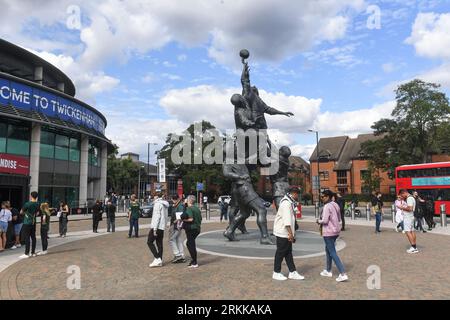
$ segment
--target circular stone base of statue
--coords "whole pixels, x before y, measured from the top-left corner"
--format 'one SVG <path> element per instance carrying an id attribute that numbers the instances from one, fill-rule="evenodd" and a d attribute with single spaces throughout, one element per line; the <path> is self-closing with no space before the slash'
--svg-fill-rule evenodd
<path id="1" fill-rule="evenodd" d="M 260 231 L 257 229 L 249 229 L 247 234 L 241 234 L 240 231 L 236 231 L 236 238 L 240 241 L 229 241 L 223 235 L 223 230 L 213 231 L 202 233 L 197 237 L 196 241 L 197 251 L 203 253 L 220 256 L 247 259 L 274 259 L 276 249 L 276 245 L 264 245 L 260 244 Z M 294 258 L 307 258 L 325 255 L 323 239 L 318 232 L 306 231 L 298 231 L 296 234 L 296 243 L 293 244 L 293 254 Z M 336 243 L 336 251 L 342 250 L 346 245 L 344 241 L 338 239 Z M 276 243 L 276 237 L 272 236 L 273 243 Z"/>

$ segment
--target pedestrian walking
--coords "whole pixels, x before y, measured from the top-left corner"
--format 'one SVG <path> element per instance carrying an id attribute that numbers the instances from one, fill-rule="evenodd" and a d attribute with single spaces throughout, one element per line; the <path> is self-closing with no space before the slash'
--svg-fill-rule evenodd
<path id="1" fill-rule="evenodd" d="M 0 218 L 0 252 L 4 251 L 6 247 L 7 237 L 7 233 L 9 222 L 12 221 L 12 213 L 11 213 L 8 201 L 4 201 L 1 203 Z"/>
<path id="2" fill-rule="evenodd" d="M 61 200 L 59 208 L 59 211 L 57 215 L 59 218 L 59 236 L 65 238 L 67 233 L 68 218 L 69 212 L 69 208 L 66 202 L 62 201 Z"/>
<path id="3" fill-rule="evenodd" d="M 116 207 L 112 201 L 112 199 L 109 199 L 107 204 L 106 207 L 107 227 L 107 232 L 115 232 L 115 225 L 116 211 Z"/>
<path id="4" fill-rule="evenodd" d="M 131 195 L 131 200 L 129 204 L 128 213 L 128 219 L 130 228 L 129 229 L 128 238 L 132 237 L 133 228 L 134 230 L 134 234 L 137 239 L 139 236 L 139 225 L 140 211 L 140 207 L 139 203 L 136 199 L 136 195 L 132 194 L 134 195 Z"/>
<path id="5" fill-rule="evenodd" d="M 289 279 L 298 280 L 304 280 L 304 276 L 300 275 L 297 271 L 294 261 L 292 251 L 292 246 L 295 241 L 295 229 L 296 221 L 295 210 L 299 196 L 300 190 L 296 187 L 291 187 L 286 195 L 281 200 L 275 217 L 273 233 L 276 237 L 276 247 L 277 247 L 274 260 L 274 269 L 272 277 L 275 280 L 285 280 Z M 289 270 L 288 278 L 281 273 L 282 261 L 285 260 Z"/>
<path id="6" fill-rule="evenodd" d="M 185 210 L 185 207 L 181 198 L 177 194 L 171 198 L 173 202 L 170 208 L 170 218 L 169 239 L 169 243 L 171 247 L 174 257 L 171 263 L 182 263 L 186 262 L 184 251 L 183 241 L 181 236 L 182 232 L 183 223 L 181 219 L 181 216 Z"/>
<path id="7" fill-rule="evenodd" d="M 11 208 L 14 237 L 15 242 L 11 248 L 13 250 L 21 247 L 21 243 L 20 238 L 23 222 L 23 218 L 19 211 L 15 208 Z M 10 205 L 9 203 L 8 201 L 8 205 Z"/>
<path id="8" fill-rule="evenodd" d="M 92 208 L 93 229 L 94 234 L 95 233 L 98 233 L 98 229 L 99 223 L 102 219 L 103 209 L 99 200 L 98 199 Z"/>
<path id="9" fill-rule="evenodd" d="M 423 225 L 424 213 L 426 209 L 426 201 L 421 197 L 417 191 L 413 191 L 413 196 L 416 202 L 416 206 L 414 212 L 415 224 L 414 226 L 416 231 L 420 231 L 424 233 L 428 232 L 424 230 Z"/>
<path id="10" fill-rule="evenodd" d="M 45 255 L 47 254 L 48 244 L 48 234 L 50 222 L 51 212 L 49 206 L 49 204 L 45 202 L 40 205 L 41 226 L 40 229 L 41 238 L 42 246 L 42 251 L 38 252 L 37 255 Z"/>
<path id="11" fill-rule="evenodd" d="M 326 190 L 321 194 L 321 199 L 324 205 L 321 217 L 317 220 L 325 243 L 326 259 L 326 268 L 319 274 L 324 277 L 332 277 L 332 262 L 334 262 L 339 272 L 339 276 L 336 279 L 337 282 L 342 282 L 348 280 L 348 276 L 345 272 L 345 269 L 336 251 L 335 245 L 341 229 L 340 224 L 340 217 L 341 217 L 337 203 L 332 201 L 333 194 L 330 190 Z"/>
<path id="12" fill-rule="evenodd" d="M 219 203 L 221 215 L 220 216 L 220 222 L 222 222 L 223 218 L 226 222 L 228 219 L 228 211 L 230 199 L 225 199 L 219 202 Z"/>
<path id="13" fill-rule="evenodd" d="M 401 197 L 399 194 L 395 202 L 396 213 L 395 211 L 395 220 L 397 224 L 397 226 L 393 229 L 397 232 L 399 232 L 400 227 L 402 231 L 404 233 L 405 233 L 404 229 L 403 216 L 403 210 L 401 210 L 405 207 L 406 203 Z"/>
<path id="14" fill-rule="evenodd" d="M 25 253 L 18 258 L 22 259 L 37 256 L 35 251 L 36 247 L 36 216 L 38 215 L 40 207 L 38 200 L 38 193 L 34 190 L 30 195 L 30 201 L 26 202 L 20 212 L 23 217 L 23 221 L 22 232 L 25 239 Z M 32 250 L 30 254 L 30 249 Z M 31 243 L 31 249 L 30 247 Z"/>
<path id="15" fill-rule="evenodd" d="M 195 241 L 201 231 L 201 225 L 202 219 L 201 212 L 196 205 L 195 207 L 196 197 L 190 194 L 187 198 L 187 207 L 186 211 L 182 216 L 183 224 L 185 231 L 187 239 L 186 245 L 190 254 L 191 258 L 191 262 L 188 264 L 188 268 L 198 268 L 197 254 L 196 243 Z"/>
<path id="16" fill-rule="evenodd" d="M 154 261 L 148 267 L 162 267 L 163 249 L 163 244 L 164 232 L 166 224 L 166 220 L 168 216 L 169 203 L 163 199 L 161 194 L 158 192 L 154 199 L 154 203 L 153 212 L 150 231 L 149 231 L 147 243 L 150 250 L 154 257 Z M 154 243 L 155 243 L 156 241 L 156 247 Z"/>
<path id="17" fill-rule="evenodd" d="M 384 215 L 383 207 L 383 203 L 381 200 L 382 195 L 380 192 L 376 192 L 378 193 L 375 193 L 375 197 L 373 197 L 371 201 L 372 207 L 372 214 L 375 215 L 375 223 L 376 221 L 375 228 L 375 233 L 377 234 L 381 233 L 381 229 L 380 229 L 382 218 L 383 213 Z"/>
<path id="18" fill-rule="evenodd" d="M 428 226 L 428 231 L 431 231 L 436 225 L 436 223 L 434 221 L 435 209 L 435 205 L 432 197 L 430 196 L 429 195 L 426 199 L 425 212 L 425 220 Z"/>
<path id="19" fill-rule="evenodd" d="M 416 206 L 416 201 L 414 197 L 405 189 L 401 189 L 399 193 L 401 197 L 406 203 L 405 207 L 403 207 L 403 215 L 404 219 L 403 221 L 404 225 L 404 229 L 409 242 L 411 244 L 411 248 L 407 250 L 407 254 L 408 253 L 412 254 L 420 252 L 417 248 L 415 231 L 414 226 L 414 213 Z"/>

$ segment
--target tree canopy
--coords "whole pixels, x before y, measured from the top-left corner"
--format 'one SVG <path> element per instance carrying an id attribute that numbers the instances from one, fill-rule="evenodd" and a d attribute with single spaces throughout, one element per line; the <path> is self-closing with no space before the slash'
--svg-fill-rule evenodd
<path id="1" fill-rule="evenodd" d="M 450 111 L 449 100 L 443 92 L 439 91 L 440 85 L 416 79 L 407 83 L 400 85 L 395 92 L 397 104 L 392 113 L 390 119 L 379 119 L 372 127 L 378 139 L 366 142 L 362 146 L 362 151 L 370 160 L 374 167 L 385 171 L 394 172 L 395 167 L 406 164 L 429 162 L 430 154 L 448 152 L 449 148 L 450 118 Z"/>

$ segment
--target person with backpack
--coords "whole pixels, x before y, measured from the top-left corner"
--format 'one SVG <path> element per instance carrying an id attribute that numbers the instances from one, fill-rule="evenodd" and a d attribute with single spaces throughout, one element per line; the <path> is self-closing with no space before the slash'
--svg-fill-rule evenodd
<path id="1" fill-rule="evenodd" d="M 198 268 L 197 253 L 196 245 L 195 241 L 201 231 L 201 227 L 202 217 L 201 213 L 199 209 L 195 204 L 196 200 L 196 197 L 190 194 L 187 198 L 187 208 L 185 213 L 181 216 L 183 223 L 187 239 L 186 245 L 190 254 L 191 258 L 191 262 L 189 263 L 188 268 Z"/>
<path id="2" fill-rule="evenodd" d="M 274 263 L 274 269 L 272 277 L 275 280 L 279 280 L 281 281 L 289 279 L 298 280 L 304 280 L 304 276 L 300 275 L 297 271 L 293 258 L 292 250 L 292 246 L 295 241 L 296 219 L 295 212 L 296 202 L 298 201 L 300 190 L 296 187 L 290 187 L 288 192 L 280 201 L 276 216 L 274 222 L 274 228 L 273 233 L 276 237 L 276 248 Z M 288 278 L 281 273 L 281 265 L 284 258 L 289 270 Z"/>
<path id="3" fill-rule="evenodd" d="M 115 227 L 116 211 L 116 207 L 112 201 L 112 199 L 110 198 L 107 203 L 106 207 L 105 207 L 107 222 L 107 232 L 115 232 Z"/>
<path id="4" fill-rule="evenodd" d="M 24 254 L 18 258 L 23 259 L 36 256 L 36 217 L 39 213 L 40 207 L 38 200 L 38 193 L 34 190 L 30 195 L 30 201 L 26 202 L 20 212 L 23 217 L 23 225 L 22 230 L 25 241 L 26 246 Z M 31 243 L 31 254 L 30 251 L 30 241 Z"/>
<path id="5" fill-rule="evenodd" d="M 92 208 L 93 229 L 94 234 L 95 233 L 99 233 L 98 232 L 99 221 L 101 221 L 103 212 L 103 209 L 99 200 L 98 199 Z"/>
<path id="6" fill-rule="evenodd" d="M 324 277 L 332 277 L 332 262 L 334 262 L 340 274 L 336 280 L 338 282 L 348 281 L 348 277 L 346 273 L 343 265 L 336 251 L 335 243 L 341 231 L 340 222 L 341 216 L 338 204 L 332 200 L 334 195 L 332 191 L 328 190 L 322 191 L 321 199 L 324 204 L 323 210 L 321 216 L 321 218 L 316 221 L 319 226 L 325 243 L 326 261 L 326 268 L 319 274 Z"/>
<path id="7" fill-rule="evenodd" d="M 428 231 L 431 231 L 436 225 L 435 221 L 434 223 L 435 205 L 433 199 L 430 195 L 426 198 L 425 211 L 425 220 L 428 226 Z"/>

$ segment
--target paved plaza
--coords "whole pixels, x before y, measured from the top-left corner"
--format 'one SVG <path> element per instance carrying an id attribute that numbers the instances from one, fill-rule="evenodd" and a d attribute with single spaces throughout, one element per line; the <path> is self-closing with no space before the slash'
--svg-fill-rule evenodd
<path id="1" fill-rule="evenodd" d="M 118 218 L 116 233 L 108 235 L 103 228 L 100 233 L 95 235 L 90 232 L 91 221 L 71 221 L 67 239 L 51 237 L 49 255 L 19 261 L 16 257 L 23 252 L 9 251 L 0 255 L 0 262 L 10 265 L 0 272 L 0 299 L 186 299 L 234 299 L 238 300 L 255 299 L 344 299 L 448 299 L 450 292 L 448 268 L 450 261 L 450 240 L 449 236 L 430 233 L 418 235 L 418 248 L 422 251 L 415 255 L 407 255 L 408 242 L 403 234 L 394 232 L 389 223 L 385 222 L 383 232 L 377 236 L 372 227 L 348 223 L 347 231 L 341 233 L 339 254 L 351 279 L 345 283 L 338 283 L 333 279 L 320 277 L 319 273 L 323 270 L 325 258 L 320 248 L 317 226 L 308 217 L 300 221 L 301 232 L 298 241 L 299 257 L 295 259 L 298 271 L 307 278 L 303 281 L 292 281 L 277 282 L 271 279 L 273 264 L 273 259 L 260 259 L 250 256 L 246 258 L 200 252 L 198 260 L 200 265 L 199 269 L 191 270 L 184 264 L 169 264 L 172 257 L 166 235 L 164 243 L 164 268 L 149 269 L 148 264 L 153 260 L 146 245 L 149 219 L 141 219 L 142 232 L 140 238 L 127 238 L 127 221 L 123 218 Z M 213 218 L 202 225 L 202 235 L 199 239 L 200 251 L 213 251 L 220 247 L 219 236 L 209 241 L 209 236 L 218 234 L 227 226 Z M 67 272 L 69 266 L 78 266 L 81 273 L 81 289 L 73 290 L 67 289 L 67 279 L 72 275 Z M 381 272 L 381 289 L 368 290 L 367 280 L 371 274 L 366 273 L 370 266 L 379 267 Z M 306 247 L 314 248 L 316 256 L 302 257 L 302 239 Z M 248 229 L 256 229 L 256 222 L 248 221 Z M 275 253 L 275 246 L 264 250 Z M 337 276 L 337 271 L 333 266 L 333 273 Z M 223 247 L 231 244 L 224 241 Z M 101 228 L 106 227 L 103 220 Z M 253 237 L 250 242 L 257 243 Z M 285 265 L 282 272 L 287 272 Z M 56 225 L 51 228 L 56 231 Z"/>

